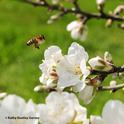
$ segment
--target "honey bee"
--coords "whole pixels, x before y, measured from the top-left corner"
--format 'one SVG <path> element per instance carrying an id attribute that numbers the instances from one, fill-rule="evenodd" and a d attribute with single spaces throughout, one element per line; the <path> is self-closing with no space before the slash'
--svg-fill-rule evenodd
<path id="1" fill-rule="evenodd" d="M 44 35 L 39 35 L 34 37 L 28 41 L 27 42 L 28 47 L 29 46 L 34 44 L 34 47 L 38 49 L 39 49 L 40 44 L 44 42 L 45 40 L 45 39 Z"/>

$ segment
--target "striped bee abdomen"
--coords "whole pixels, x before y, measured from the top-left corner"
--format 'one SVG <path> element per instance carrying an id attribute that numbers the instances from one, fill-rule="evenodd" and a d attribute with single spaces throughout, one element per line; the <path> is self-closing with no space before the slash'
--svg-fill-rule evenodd
<path id="1" fill-rule="evenodd" d="M 32 39 L 28 41 L 27 44 L 29 46 L 33 44 L 34 43 L 34 39 Z"/>

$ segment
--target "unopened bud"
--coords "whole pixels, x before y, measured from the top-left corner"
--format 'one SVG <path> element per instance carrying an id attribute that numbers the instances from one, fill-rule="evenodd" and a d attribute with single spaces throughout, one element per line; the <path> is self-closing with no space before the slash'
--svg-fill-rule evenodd
<path id="1" fill-rule="evenodd" d="M 105 60 L 98 56 L 96 57 L 95 57 L 89 60 L 89 63 L 92 69 L 99 71 L 108 71 L 112 69 L 113 68 L 110 63 L 109 63 L 105 61 L 103 61 Z"/>
<path id="2" fill-rule="evenodd" d="M 121 89 L 124 91 L 124 88 Z"/>
<path id="3" fill-rule="evenodd" d="M 60 14 L 55 14 L 54 16 L 53 14 L 47 22 L 49 24 L 50 24 L 57 20 L 60 16 Z"/>
<path id="4" fill-rule="evenodd" d="M 47 22 L 47 24 L 52 24 L 53 22 L 53 20 L 49 19 Z"/>
<path id="5" fill-rule="evenodd" d="M 52 2 L 54 5 L 59 4 L 60 0 L 52 0 Z"/>
<path id="6" fill-rule="evenodd" d="M 96 3 L 99 5 L 104 5 L 105 1 L 106 0 L 96 0 Z"/>
<path id="7" fill-rule="evenodd" d="M 49 18 L 52 20 L 54 20 L 58 19 L 59 15 L 60 14 L 55 14 L 57 15 L 53 15 Z"/>
<path id="8" fill-rule="evenodd" d="M 40 2 L 40 4 L 44 4 L 44 0 L 36 0 L 36 2 Z"/>
<path id="9" fill-rule="evenodd" d="M 114 11 L 114 14 L 117 15 L 118 15 L 124 11 L 124 5 L 119 5 L 119 7 L 118 5 Z"/>
<path id="10" fill-rule="evenodd" d="M 42 86 L 41 85 L 37 85 L 34 89 L 35 92 L 38 92 L 42 90 Z"/>
<path id="11" fill-rule="evenodd" d="M 112 55 L 108 52 L 106 51 L 104 54 L 104 59 L 106 62 L 110 62 L 111 64 L 112 60 Z"/>
<path id="12" fill-rule="evenodd" d="M 120 24 L 119 27 L 122 29 L 124 29 L 124 24 Z"/>
<path id="13" fill-rule="evenodd" d="M 115 80 L 111 80 L 113 81 L 110 81 L 110 86 L 113 87 L 117 85 L 117 82 Z"/>
<path id="14" fill-rule="evenodd" d="M 108 19 L 106 22 L 106 25 L 104 26 L 109 27 L 112 25 L 113 20 L 112 19 Z"/>
<path id="15" fill-rule="evenodd" d="M 74 7 L 71 9 L 74 11 L 77 9 Z"/>
<path id="16" fill-rule="evenodd" d="M 124 80 L 124 72 L 122 72 L 118 74 L 120 79 L 123 80 Z"/>

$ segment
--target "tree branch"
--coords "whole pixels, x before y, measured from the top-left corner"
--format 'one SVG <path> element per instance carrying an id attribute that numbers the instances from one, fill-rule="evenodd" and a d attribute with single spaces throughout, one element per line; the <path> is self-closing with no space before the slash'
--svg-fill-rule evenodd
<path id="1" fill-rule="evenodd" d="M 91 70 L 91 73 L 92 75 L 95 74 L 107 75 L 111 74 L 116 73 L 124 72 L 124 67 L 119 67 L 113 66 L 113 69 L 109 71 L 103 71 Z"/>
<path id="2" fill-rule="evenodd" d="M 46 0 L 38 1 L 40 2 L 35 2 L 31 0 L 24 0 L 22 1 L 33 5 L 35 6 L 44 7 L 45 7 L 51 10 L 62 11 L 62 12 L 64 11 L 66 15 L 67 13 L 74 14 L 79 14 L 88 18 L 89 19 L 102 19 L 106 20 L 110 19 L 114 21 L 118 21 L 120 22 L 124 21 L 124 18 L 119 16 L 120 15 L 115 15 L 104 13 L 92 13 L 81 10 L 78 3 L 77 4 L 77 0 L 74 0 L 73 5 L 74 3 L 75 9 L 69 9 L 59 5 L 52 5 L 47 3 Z"/>
<path id="3" fill-rule="evenodd" d="M 104 91 L 109 90 L 113 92 L 114 92 L 120 89 L 124 88 L 124 84 L 120 84 L 115 86 L 103 86 L 103 82 L 108 75 L 115 73 L 119 73 L 124 72 L 124 67 L 119 67 L 113 66 L 113 69 L 109 71 L 103 71 L 91 70 L 91 75 L 96 75 L 96 76 L 92 78 L 88 78 L 90 79 L 90 82 L 87 84 L 93 86 L 97 86 L 97 90 L 100 91 Z M 98 82 L 98 86 L 97 84 Z"/>

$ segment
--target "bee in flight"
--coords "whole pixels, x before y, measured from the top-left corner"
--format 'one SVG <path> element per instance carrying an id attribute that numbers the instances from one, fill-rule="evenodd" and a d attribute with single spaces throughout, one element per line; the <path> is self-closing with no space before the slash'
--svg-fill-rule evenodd
<path id="1" fill-rule="evenodd" d="M 39 35 L 34 37 L 28 41 L 27 42 L 28 47 L 29 46 L 34 44 L 34 47 L 38 49 L 39 49 L 40 44 L 44 42 L 45 40 L 45 39 L 44 35 Z"/>

